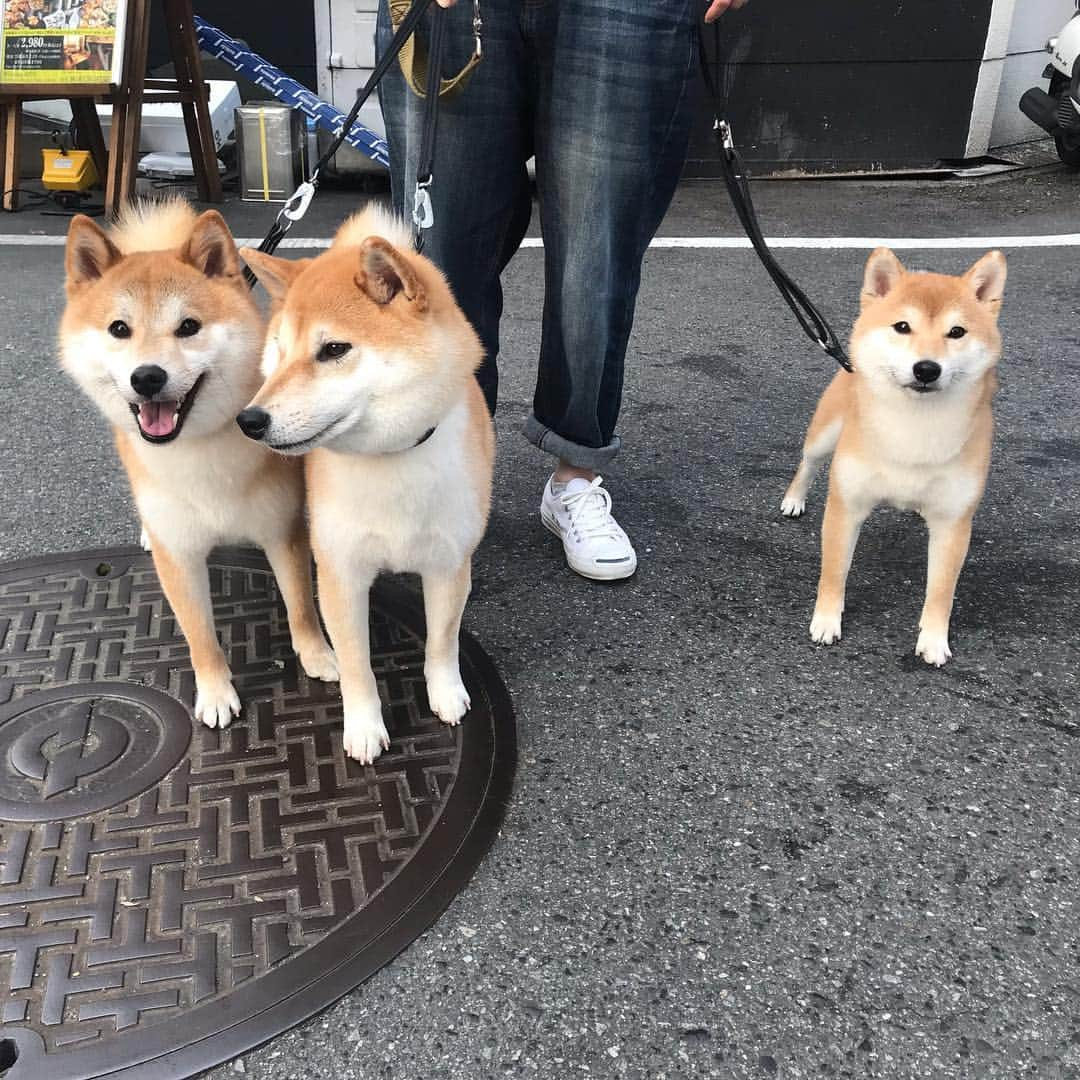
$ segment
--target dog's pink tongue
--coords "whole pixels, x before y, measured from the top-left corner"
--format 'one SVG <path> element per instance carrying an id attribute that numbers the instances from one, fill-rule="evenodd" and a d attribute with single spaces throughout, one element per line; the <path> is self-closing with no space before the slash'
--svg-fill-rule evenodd
<path id="1" fill-rule="evenodd" d="M 161 437 L 171 435 L 175 428 L 175 402 L 143 402 L 140 406 L 138 418 L 142 431 L 150 436 Z"/>

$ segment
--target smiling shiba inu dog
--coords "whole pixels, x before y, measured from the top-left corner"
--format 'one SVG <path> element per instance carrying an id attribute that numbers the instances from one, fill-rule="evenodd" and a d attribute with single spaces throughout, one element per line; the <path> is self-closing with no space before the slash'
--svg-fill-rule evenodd
<path id="1" fill-rule="evenodd" d="M 264 548 L 287 604 L 293 645 L 306 672 L 314 678 L 337 679 L 336 663 L 319 625 L 313 601 L 309 545 L 303 515 L 303 478 L 299 464 L 271 454 L 242 436 L 235 426 L 235 414 L 257 389 L 265 324 L 241 276 L 238 254 L 225 222 L 215 210 L 197 216 L 185 202 L 135 206 L 109 235 L 82 215 L 71 222 L 66 251 L 67 304 L 60 331 L 62 365 L 110 422 L 164 592 L 187 640 L 197 683 L 196 717 L 210 727 L 225 727 L 240 709 L 228 664 L 215 634 L 206 560 L 212 546 L 250 540 Z"/>
<path id="2" fill-rule="evenodd" d="M 850 343 L 854 373 L 838 372 L 819 403 L 806 436 L 801 463 L 780 507 L 785 516 L 801 516 L 813 477 L 834 449 L 822 534 L 822 567 L 810 634 L 815 643 L 831 644 L 840 638 L 846 581 L 861 524 L 879 502 L 919 512 L 930 532 L 927 584 L 915 653 L 929 664 L 942 667 L 951 656 L 948 631 L 956 584 L 968 551 L 973 515 L 981 499 L 989 467 L 993 425 L 991 406 L 997 386 L 996 367 L 1002 351 L 998 320 L 1006 278 L 1006 261 L 1000 252 L 990 252 L 961 277 L 906 272 L 892 251 L 880 248 L 871 255 L 865 272 L 861 312 Z"/>
<path id="3" fill-rule="evenodd" d="M 474 374 L 482 359 L 482 346 L 436 267 L 412 251 L 411 237 L 401 223 L 371 207 L 344 224 L 329 251 L 313 260 L 287 261 L 246 249 L 241 253 L 278 304 L 263 359 L 267 382 L 237 421 L 247 435 L 283 454 L 305 454 L 312 541 L 319 573 L 320 606 L 340 663 L 346 753 L 367 764 L 390 744 L 369 656 L 369 590 L 379 570 L 418 572 L 422 578 L 427 624 L 425 675 L 431 710 L 446 724 L 457 725 L 471 704 L 459 672 L 458 643 L 460 623 L 471 584 L 471 558 L 487 526 L 494 455 L 493 428 Z"/>

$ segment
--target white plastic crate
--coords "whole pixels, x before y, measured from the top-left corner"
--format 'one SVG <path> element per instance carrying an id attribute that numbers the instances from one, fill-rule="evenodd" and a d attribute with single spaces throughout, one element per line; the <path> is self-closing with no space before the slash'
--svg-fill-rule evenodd
<path id="1" fill-rule="evenodd" d="M 186 154 L 189 150 L 181 106 L 177 103 L 152 103 L 143 105 L 140 139 L 140 153 L 157 152 Z M 209 80 L 210 95 L 209 102 L 215 145 L 217 150 L 232 136 L 234 128 L 234 111 L 242 102 L 235 82 L 221 80 Z M 25 112 L 66 123 L 71 120 L 71 109 L 66 100 L 34 101 L 23 106 Z M 112 106 L 98 104 L 97 109 L 107 139 L 112 117 Z"/>

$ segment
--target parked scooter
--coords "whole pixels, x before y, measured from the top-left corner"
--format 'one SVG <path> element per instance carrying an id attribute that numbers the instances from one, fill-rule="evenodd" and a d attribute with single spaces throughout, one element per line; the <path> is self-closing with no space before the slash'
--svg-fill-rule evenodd
<path id="1" fill-rule="evenodd" d="M 1080 168 L 1080 0 L 1076 0 L 1078 11 L 1057 37 L 1051 38 L 1045 47 L 1052 58 L 1043 75 L 1050 80 L 1049 92 L 1037 87 L 1027 90 L 1019 103 L 1024 114 L 1055 138 L 1058 154 L 1066 164 Z"/>

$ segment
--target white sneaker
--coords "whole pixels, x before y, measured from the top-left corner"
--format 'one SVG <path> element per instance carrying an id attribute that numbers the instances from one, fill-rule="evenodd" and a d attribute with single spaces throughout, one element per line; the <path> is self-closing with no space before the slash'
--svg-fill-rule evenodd
<path id="1" fill-rule="evenodd" d="M 637 569 L 636 554 L 630 540 L 611 514 L 611 496 L 602 486 L 602 478 L 597 476 L 591 483 L 583 479 L 574 479 L 565 484 L 555 484 L 553 476 L 545 487 L 540 512 L 543 525 L 562 540 L 568 565 L 579 574 L 592 580 L 616 580 L 631 577 Z"/>

